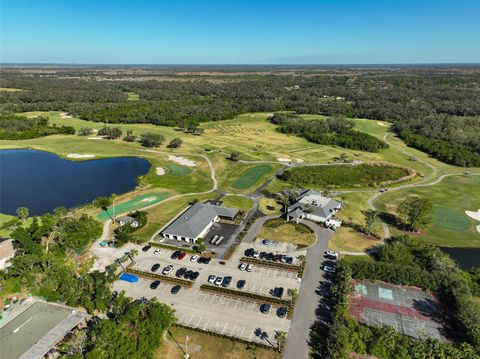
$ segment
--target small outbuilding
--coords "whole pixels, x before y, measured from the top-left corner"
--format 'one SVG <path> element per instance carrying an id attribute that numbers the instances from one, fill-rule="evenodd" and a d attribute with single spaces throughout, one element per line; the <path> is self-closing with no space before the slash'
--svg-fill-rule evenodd
<path id="1" fill-rule="evenodd" d="M 342 207 L 343 206 L 342 202 L 333 199 L 329 197 L 323 196 L 320 192 L 313 190 L 304 190 L 299 195 L 294 203 L 288 207 L 286 215 L 287 220 L 294 220 L 298 223 L 305 218 L 317 222 L 324 223 L 328 226 L 330 226 L 335 229 L 341 225 L 341 221 L 333 219 L 335 216 Z"/>
<path id="2" fill-rule="evenodd" d="M 130 225 L 133 228 L 137 228 L 139 225 L 138 221 L 133 218 L 134 217 L 128 216 L 124 216 L 117 218 L 117 221 L 120 226 Z"/>

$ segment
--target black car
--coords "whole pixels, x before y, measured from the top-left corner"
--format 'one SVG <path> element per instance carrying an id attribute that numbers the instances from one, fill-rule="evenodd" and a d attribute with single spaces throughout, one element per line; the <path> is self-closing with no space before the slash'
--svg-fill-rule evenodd
<path id="1" fill-rule="evenodd" d="M 184 274 L 184 278 L 186 279 L 190 279 L 193 273 L 193 271 L 191 270 L 187 270 Z"/>
<path id="2" fill-rule="evenodd" d="M 171 259 L 177 259 L 178 257 L 181 253 L 182 252 L 178 250 L 176 251 L 173 253 L 172 252 Z"/>
<path id="3" fill-rule="evenodd" d="M 286 316 L 287 312 L 288 311 L 286 307 L 281 307 L 277 309 L 277 316 L 281 318 L 284 318 Z"/>
<path id="4" fill-rule="evenodd" d="M 183 275 L 184 277 L 184 275 L 187 270 L 187 268 L 183 267 L 181 268 L 180 268 L 176 271 L 175 275 L 177 278 L 181 278 Z"/>
<path id="5" fill-rule="evenodd" d="M 149 245 L 145 245 L 142 249 L 143 252 L 147 252 L 151 247 L 151 245 L 147 244 Z"/>
<path id="6" fill-rule="evenodd" d="M 155 263 L 151 268 L 152 273 L 153 272 L 155 272 L 160 268 L 160 264 L 159 263 Z"/>
<path id="7" fill-rule="evenodd" d="M 181 285 L 174 285 L 176 286 L 172 287 L 171 292 L 172 294 L 176 294 L 180 291 L 181 287 Z"/>
<path id="8" fill-rule="evenodd" d="M 261 304 L 260 309 L 260 311 L 264 314 L 268 314 L 270 311 L 271 305 L 267 303 L 263 303 L 265 304 Z"/>
<path id="9" fill-rule="evenodd" d="M 281 298 L 283 296 L 284 292 L 284 288 L 282 287 L 275 287 L 273 290 L 273 295 L 279 298 Z"/>
<path id="10" fill-rule="evenodd" d="M 152 282 L 150 286 L 151 289 L 155 289 L 160 285 L 160 281 L 158 280 L 156 280 Z"/>
<path id="11" fill-rule="evenodd" d="M 260 252 L 259 257 L 261 259 L 265 259 L 267 255 L 267 252 Z"/>
<path id="12" fill-rule="evenodd" d="M 285 259 L 287 264 L 292 264 L 293 262 L 293 258 L 292 257 L 288 257 Z"/>
<path id="13" fill-rule="evenodd" d="M 264 257 L 268 260 L 273 260 L 274 258 L 274 254 L 270 252 L 271 253 L 269 253 Z"/>
<path id="14" fill-rule="evenodd" d="M 246 281 L 244 280 L 238 280 L 237 283 L 237 288 L 239 289 L 243 289 L 246 283 Z"/>
<path id="15" fill-rule="evenodd" d="M 232 277 L 230 276 L 226 276 L 226 278 L 225 276 L 221 285 L 226 288 L 227 287 L 229 286 L 232 280 Z"/>
<path id="16" fill-rule="evenodd" d="M 200 272 L 196 271 L 194 272 L 190 275 L 190 279 L 193 281 L 194 281 L 199 277 L 199 273 Z"/>
<path id="17" fill-rule="evenodd" d="M 208 264 L 211 260 L 211 258 L 209 257 L 200 257 L 197 261 L 197 263 L 206 264 Z"/>
<path id="18" fill-rule="evenodd" d="M 255 251 L 254 248 L 247 248 L 249 249 L 245 250 L 244 255 L 248 257 L 252 257 Z"/>

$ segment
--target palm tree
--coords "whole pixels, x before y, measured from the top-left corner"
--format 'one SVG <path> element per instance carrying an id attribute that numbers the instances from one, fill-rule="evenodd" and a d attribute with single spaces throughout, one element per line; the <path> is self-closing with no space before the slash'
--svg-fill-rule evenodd
<path id="1" fill-rule="evenodd" d="M 16 213 L 19 218 L 22 222 L 26 222 L 25 221 L 29 216 L 29 212 L 28 208 L 24 207 L 19 207 L 16 211 Z"/>

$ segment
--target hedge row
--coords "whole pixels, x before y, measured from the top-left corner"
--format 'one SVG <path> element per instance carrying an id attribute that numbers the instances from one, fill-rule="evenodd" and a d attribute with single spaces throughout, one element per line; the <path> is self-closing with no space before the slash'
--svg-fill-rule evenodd
<path id="1" fill-rule="evenodd" d="M 162 280 L 169 283 L 175 284 L 179 284 L 186 287 L 191 287 L 194 283 L 191 281 L 175 277 L 172 277 L 160 274 L 148 272 L 140 270 L 133 268 L 129 267 L 127 270 L 128 273 L 136 275 L 150 279 L 155 279 Z"/>
<path id="2" fill-rule="evenodd" d="M 174 326 L 197 331 L 201 333 L 223 338 L 233 340 L 244 343 L 250 345 L 276 351 L 283 352 L 284 347 L 284 343 L 278 343 L 278 346 L 275 348 L 270 345 L 257 342 L 253 342 L 242 338 L 234 337 L 224 334 L 219 333 L 215 331 L 203 329 L 196 327 L 192 327 L 179 323 L 175 323 Z"/>
<path id="3" fill-rule="evenodd" d="M 239 261 L 244 262 L 259 265 L 257 266 L 262 266 L 270 268 L 274 268 L 298 272 L 301 270 L 301 267 L 296 265 L 292 265 L 285 263 L 271 261 L 259 259 L 248 257 L 242 257 Z"/>
<path id="4" fill-rule="evenodd" d="M 178 247 L 173 245 L 166 244 L 154 242 L 149 242 L 150 245 L 154 247 L 157 247 L 169 250 L 175 251 L 179 250 L 188 253 L 195 254 L 199 253 L 197 251 L 189 248 Z"/>
<path id="5" fill-rule="evenodd" d="M 207 284 L 203 284 L 200 288 L 201 290 L 219 293 L 223 295 L 238 297 L 244 298 L 253 301 L 261 303 L 267 303 L 279 305 L 284 305 L 288 307 L 292 307 L 292 301 L 287 299 L 283 299 L 275 297 L 267 296 L 255 293 L 240 291 L 233 289 L 225 288 L 220 286 L 216 286 Z"/>

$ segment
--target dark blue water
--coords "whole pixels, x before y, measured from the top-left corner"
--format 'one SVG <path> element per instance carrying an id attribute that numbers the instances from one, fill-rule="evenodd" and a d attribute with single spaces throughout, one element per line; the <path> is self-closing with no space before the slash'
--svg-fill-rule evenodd
<path id="1" fill-rule="evenodd" d="M 117 158 L 81 161 L 72 161 L 61 158 L 51 153 L 32 150 L 0 150 L 0 213 L 15 215 L 17 207 L 28 207 L 30 215 L 41 215 L 60 207 L 70 208 L 85 204 L 100 196 L 107 196 L 113 193 L 122 194 L 134 189 L 136 185 L 136 177 L 146 174 L 151 166 L 149 162 L 140 158 Z"/>
<path id="2" fill-rule="evenodd" d="M 480 248 L 457 248 L 439 247 L 442 251 L 450 255 L 459 265 L 463 269 L 469 270 L 474 267 L 480 267 Z"/>

